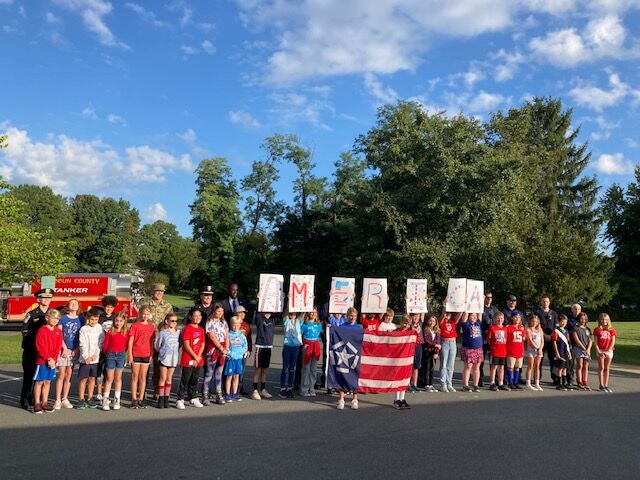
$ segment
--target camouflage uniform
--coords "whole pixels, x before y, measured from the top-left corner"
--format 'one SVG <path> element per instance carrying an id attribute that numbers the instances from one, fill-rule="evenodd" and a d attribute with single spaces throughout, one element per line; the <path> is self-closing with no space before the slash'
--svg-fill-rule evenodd
<path id="1" fill-rule="evenodd" d="M 173 313 L 173 308 L 171 304 L 163 299 L 159 301 L 152 299 L 143 306 L 148 307 L 151 311 L 152 317 L 152 321 L 157 329 L 165 318 L 168 313 Z"/>

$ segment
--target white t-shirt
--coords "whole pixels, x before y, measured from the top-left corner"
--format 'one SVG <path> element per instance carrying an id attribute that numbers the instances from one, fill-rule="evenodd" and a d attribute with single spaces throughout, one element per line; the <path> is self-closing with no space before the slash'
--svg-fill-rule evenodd
<path id="1" fill-rule="evenodd" d="M 394 331 L 397 329 L 397 326 L 392 322 L 387 323 L 382 321 L 379 325 L 379 331 L 383 332 Z"/>

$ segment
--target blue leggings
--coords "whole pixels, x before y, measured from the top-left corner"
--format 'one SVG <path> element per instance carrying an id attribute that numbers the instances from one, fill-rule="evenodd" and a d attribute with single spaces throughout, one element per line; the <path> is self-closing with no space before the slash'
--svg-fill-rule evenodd
<path id="1" fill-rule="evenodd" d="M 280 379 L 280 389 L 292 389 L 294 381 L 297 360 L 301 347 L 297 346 L 291 346 L 285 345 L 282 352 L 283 364 Z"/>
<path id="2" fill-rule="evenodd" d="M 203 392 L 205 395 L 209 393 L 211 380 L 214 378 L 215 390 L 217 394 L 221 394 L 221 384 L 224 367 L 223 362 L 224 358 L 222 355 L 218 355 L 217 361 L 212 361 L 211 355 L 207 355 L 205 361 L 206 368 L 203 385 Z"/>

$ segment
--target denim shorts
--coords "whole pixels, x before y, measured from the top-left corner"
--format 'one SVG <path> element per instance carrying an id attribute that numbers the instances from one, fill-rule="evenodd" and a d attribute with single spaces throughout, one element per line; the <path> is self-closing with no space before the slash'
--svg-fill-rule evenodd
<path id="1" fill-rule="evenodd" d="M 125 351 L 121 352 L 108 352 L 106 355 L 105 370 L 124 369 L 125 357 Z"/>

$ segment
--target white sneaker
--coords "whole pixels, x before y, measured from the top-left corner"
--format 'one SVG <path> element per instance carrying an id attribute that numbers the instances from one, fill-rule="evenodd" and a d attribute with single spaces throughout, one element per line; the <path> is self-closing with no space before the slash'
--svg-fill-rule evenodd
<path id="1" fill-rule="evenodd" d="M 339 401 L 338 399 L 337 408 L 339 410 L 343 410 L 345 406 L 345 404 L 344 400 L 340 399 Z"/>
<path id="2" fill-rule="evenodd" d="M 102 394 L 98 393 L 96 396 L 96 400 L 99 402 L 102 402 L 103 398 Z"/>
<path id="3" fill-rule="evenodd" d="M 192 407 L 201 408 L 203 407 L 203 405 L 198 398 L 193 398 L 195 399 L 190 400 L 190 404 Z"/>
<path id="4" fill-rule="evenodd" d="M 105 411 L 109 411 L 110 409 L 109 403 L 109 399 L 108 398 L 104 398 L 102 401 L 102 410 Z"/>
<path id="5" fill-rule="evenodd" d="M 116 397 L 117 398 L 114 398 L 113 410 L 119 410 L 120 408 L 120 399 Z"/>
<path id="6" fill-rule="evenodd" d="M 310 393 L 312 392 L 307 392 L 303 393 L 304 398 L 305 397 L 309 397 L 314 396 Z"/>
<path id="7" fill-rule="evenodd" d="M 309 393 L 311 397 L 315 397 L 316 396 L 316 392 L 314 391 L 310 391 Z"/>
<path id="8" fill-rule="evenodd" d="M 528 389 L 534 391 L 538 391 L 537 387 L 533 386 L 531 383 L 527 383 L 526 386 Z"/>
<path id="9" fill-rule="evenodd" d="M 538 384 L 535 385 L 536 390 L 541 391 L 543 391 L 543 388 Z"/>
<path id="10" fill-rule="evenodd" d="M 61 406 L 66 409 L 72 409 L 74 408 L 72 404 L 68 399 L 64 399 L 61 403 Z"/>
<path id="11" fill-rule="evenodd" d="M 261 397 L 267 399 L 271 399 L 272 397 L 272 395 L 266 389 L 262 389 L 260 393 Z"/>
<path id="12" fill-rule="evenodd" d="M 359 407 L 358 401 L 357 399 L 353 399 L 350 405 L 351 409 L 357 410 Z"/>
<path id="13" fill-rule="evenodd" d="M 184 400 L 180 399 L 176 401 L 176 408 L 182 410 L 186 409 L 185 408 Z"/>
<path id="14" fill-rule="evenodd" d="M 441 389 L 442 392 L 448 393 L 449 391 L 448 387 L 446 386 L 442 386 Z"/>
<path id="15" fill-rule="evenodd" d="M 255 400 L 261 400 L 261 397 L 259 392 L 257 391 L 259 390 L 254 390 L 251 396 L 252 399 Z"/>
<path id="16" fill-rule="evenodd" d="M 60 410 L 62 406 L 62 404 L 60 400 L 56 400 L 53 407 L 55 411 L 56 410 Z"/>
<path id="17" fill-rule="evenodd" d="M 449 392 L 453 392 L 455 393 L 457 391 L 454 387 L 450 386 L 449 386 L 448 390 Z"/>

